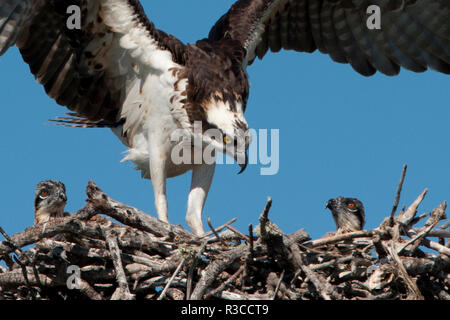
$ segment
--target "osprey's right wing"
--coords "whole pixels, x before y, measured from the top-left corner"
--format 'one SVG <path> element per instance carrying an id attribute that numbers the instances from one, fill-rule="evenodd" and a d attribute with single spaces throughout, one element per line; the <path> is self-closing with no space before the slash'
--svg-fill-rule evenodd
<path id="1" fill-rule="evenodd" d="M 91 121 L 106 121 L 114 124 L 121 119 L 126 111 L 128 100 L 136 101 L 140 87 L 148 74 L 167 68 L 167 59 L 183 64 L 185 46 L 178 39 L 159 30 L 150 22 L 138 0 L 1 0 L 0 11 L 0 55 L 15 44 L 19 48 L 23 58 L 36 78 L 44 87 L 47 94 L 59 104 L 67 107 L 75 113 Z"/>

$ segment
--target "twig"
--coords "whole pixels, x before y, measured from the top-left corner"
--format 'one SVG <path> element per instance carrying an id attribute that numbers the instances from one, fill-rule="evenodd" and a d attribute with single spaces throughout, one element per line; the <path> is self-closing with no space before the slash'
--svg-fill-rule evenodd
<path id="1" fill-rule="evenodd" d="M 184 265 L 184 264 L 186 260 L 185 257 L 180 263 L 179 265 L 171 277 L 163 290 L 158 298 L 158 300 L 160 300 L 164 299 L 168 289 L 169 289 L 175 278 Z"/>
<path id="2" fill-rule="evenodd" d="M 136 292 L 141 292 L 146 291 L 153 288 L 164 286 L 168 283 L 169 280 L 168 277 L 161 275 L 162 276 L 157 276 L 146 280 L 139 284 L 136 288 Z M 180 287 L 184 287 L 185 289 L 187 282 L 185 278 L 177 277 L 175 277 L 172 282 L 171 285 L 173 287 L 175 286 Z"/>
<path id="3" fill-rule="evenodd" d="M 249 226 L 249 258 L 251 259 L 253 257 L 254 253 L 254 241 L 253 230 L 253 226 L 251 223 Z"/>
<path id="4" fill-rule="evenodd" d="M 309 234 L 307 233 L 305 229 L 300 229 L 295 232 L 286 236 L 289 245 L 292 243 L 303 244 L 307 241 L 311 240 L 311 238 Z"/>
<path id="5" fill-rule="evenodd" d="M 229 265 L 242 256 L 245 252 L 246 248 L 244 247 L 239 247 L 223 253 L 218 256 L 216 260 L 208 265 L 204 271 L 191 296 L 191 300 L 197 300 L 201 299 L 205 291 L 209 286 L 222 271 Z"/>
<path id="6" fill-rule="evenodd" d="M 387 253 L 383 245 L 382 244 L 381 239 L 379 235 L 374 235 L 373 239 L 372 240 L 373 243 L 378 257 L 378 260 L 380 260 L 386 257 L 387 255 Z"/>
<path id="7" fill-rule="evenodd" d="M 45 238 L 51 238 L 58 234 L 68 233 L 75 236 L 82 236 L 87 238 L 104 239 L 104 235 L 98 227 L 92 223 L 79 220 L 72 216 L 63 218 L 56 218 L 44 224 L 39 224 L 28 228 L 23 232 L 10 237 L 15 245 L 19 248 L 35 243 Z M 140 231 L 133 228 L 125 228 L 118 236 L 119 246 L 124 247 L 133 248 L 143 250 L 160 252 L 164 256 L 169 255 L 169 249 L 158 241 L 160 239 L 148 233 Z M 11 247 L 0 241 L 0 256 L 7 254 L 13 251 Z"/>
<path id="8" fill-rule="evenodd" d="M 224 229 L 229 225 L 230 225 L 238 220 L 236 219 L 238 218 L 234 218 L 232 219 L 221 226 L 220 226 L 217 228 L 215 228 L 215 231 L 218 232 L 222 231 Z M 201 240 L 208 237 L 214 233 L 211 231 L 204 234 L 204 235 L 199 238 Z"/>
<path id="9" fill-rule="evenodd" d="M 214 228 L 211 223 L 210 217 L 207 217 L 207 222 L 209 227 L 217 239 L 221 242 L 223 246 L 227 246 L 227 245 L 224 241 L 219 235 L 218 233 Z"/>
<path id="10" fill-rule="evenodd" d="M 442 229 L 448 229 L 446 228 L 450 227 L 450 220 L 448 221 L 441 226 L 439 227 Z"/>
<path id="11" fill-rule="evenodd" d="M 35 300 L 36 298 L 36 293 L 30 282 L 29 278 L 28 277 L 27 269 L 25 264 L 21 262 L 19 258 L 13 257 L 13 260 L 17 263 L 18 263 L 21 268 L 23 276 L 25 280 L 26 287 L 27 287 L 32 296 L 32 299 Z M 37 283 L 41 288 L 42 284 L 41 286 L 39 275 L 38 276 L 34 278 L 37 280 Z"/>
<path id="12" fill-rule="evenodd" d="M 400 181 L 398 185 L 395 199 L 394 203 L 390 216 L 390 225 L 393 226 L 393 219 L 398 206 L 402 189 L 403 184 L 405 177 L 407 169 L 407 165 L 405 164 L 404 164 L 402 172 Z"/>
<path id="13" fill-rule="evenodd" d="M 26 281 L 24 276 L 21 270 L 15 270 L 5 273 L 0 273 L 0 286 L 3 288 L 14 287 L 18 287 L 23 285 Z M 65 283 L 59 282 L 55 279 L 39 273 L 39 280 L 35 277 L 34 272 L 31 267 L 27 267 L 26 270 L 27 277 L 30 285 L 33 286 L 52 287 L 58 285 L 65 285 Z"/>
<path id="14" fill-rule="evenodd" d="M 204 240 L 199 250 L 194 258 L 191 266 L 189 270 L 187 283 L 187 287 L 186 300 L 190 300 L 191 293 L 192 289 L 192 284 L 194 271 L 201 256 L 206 248 L 207 242 L 208 244 L 208 239 L 207 239 L 205 240 Z"/>
<path id="15" fill-rule="evenodd" d="M 435 230 L 430 230 L 427 235 L 429 237 L 447 238 L 450 238 L 450 230 L 438 229 L 433 229 Z M 418 233 L 418 230 L 414 228 L 413 228 L 409 230 L 414 230 L 414 232 Z"/>
<path id="16" fill-rule="evenodd" d="M 228 225 L 227 228 L 234 233 L 238 235 L 246 241 L 248 242 L 249 241 L 249 237 L 248 237 L 242 233 L 232 226 L 230 225 Z"/>
<path id="17" fill-rule="evenodd" d="M 117 239 L 117 235 L 113 229 L 107 228 L 103 228 L 103 230 L 108 248 L 109 248 L 116 273 L 116 278 L 118 283 L 118 287 L 111 298 L 111 300 L 133 300 L 134 296 L 130 292 L 124 269 L 122 264 L 121 255 Z"/>
<path id="18" fill-rule="evenodd" d="M 86 281 L 82 279 L 80 279 L 80 289 L 79 287 L 80 292 L 84 294 L 87 297 L 92 300 L 103 300 L 103 299 L 102 295 L 101 295 L 93 289 L 91 285 Z"/>
<path id="19" fill-rule="evenodd" d="M 449 257 L 450 257 L 450 248 L 447 247 L 433 241 L 431 241 L 427 239 L 422 239 L 422 244 L 428 248 L 435 250 L 442 254 L 444 254 Z"/>
<path id="20" fill-rule="evenodd" d="M 335 258 L 329 261 L 325 262 L 321 264 L 317 264 L 310 266 L 311 270 L 315 271 L 323 269 L 334 266 L 340 263 L 347 263 L 355 259 L 354 258 L 353 256 L 346 256 L 348 257 L 337 258 L 339 259 Z"/>
<path id="21" fill-rule="evenodd" d="M 236 301 L 253 300 L 251 301 L 258 300 L 269 300 L 270 298 L 268 295 L 264 294 L 247 294 L 235 292 L 226 291 L 222 291 L 220 297 L 222 299 L 227 300 Z"/>
<path id="22" fill-rule="evenodd" d="M 413 220 L 417 212 L 417 209 L 423 200 L 429 189 L 425 189 L 417 198 L 408 208 L 404 213 L 398 216 L 397 221 L 406 226 Z"/>
<path id="23" fill-rule="evenodd" d="M 261 239 L 267 239 L 267 234 L 266 225 L 269 220 L 268 217 L 269 212 L 272 205 L 272 199 L 270 196 L 267 198 L 267 202 L 265 206 L 264 210 L 260 216 L 259 220 L 260 222 L 260 235 Z"/>
<path id="24" fill-rule="evenodd" d="M 398 269 L 407 286 L 412 294 L 412 295 L 411 299 L 416 300 L 423 300 L 424 298 L 419 289 L 417 286 L 416 282 L 412 280 L 405 268 L 396 251 L 394 244 L 390 241 L 390 245 L 387 246 L 386 250 L 392 258 Z"/>
<path id="25" fill-rule="evenodd" d="M 21 261 L 21 257 L 25 257 L 29 264 L 32 266 L 34 275 L 37 282 L 38 286 L 41 286 L 39 275 L 38 271 L 37 271 L 35 266 L 30 260 L 23 252 L 20 248 L 16 246 L 14 242 L 4 230 L 1 226 L 0 228 L 0 232 L 6 240 L 11 248 L 14 250 L 18 257 L 14 259 L 20 266 L 22 270 L 26 285 L 32 295 L 32 300 L 36 299 L 36 293 L 34 287 L 33 289 L 28 278 L 28 274 L 27 273 L 25 264 Z"/>
<path id="26" fill-rule="evenodd" d="M 405 244 L 399 249 L 397 250 L 397 254 L 400 254 L 406 247 L 420 239 L 424 237 L 439 223 L 441 219 L 445 214 L 446 203 L 445 202 L 433 210 L 431 217 L 432 221 L 430 221 L 429 226 L 425 228 L 426 229 L 420 232 L 413 238 Z"/>
<path id="27" fill-rule="evenodd" d="M 280 288 L 280 286 L 284 277 L 285 271 L 285 270 L 284 268 L 281 274 L 275 289 L 274 292 L 274 294 L 272 300 L 275 300 L 277 296 L 278 292 Z"/>
<path id="28" fill-rule="evenodd" d="M 109 197 L 92 181 L 90 181 L 87 188 L 88 202 L 94 205 L 97 211 L 107 215 L 124 224 L 143 231 L 149 232 L 158 236 L 169 236 L 174 233 L 181 241 L 194 241 L 195 236 L 180 227 L 174 226 L 161 221 L 152 216 L 137 209 L 114 200 Z"/>
<path id="29" fill-rule="evenodd" d="M 293 259 L 297 267 L 299 267 L 306 275 L 316 288 L 317 291 L 323 299 L 327 300 L 331 300 L 330 294 L 333 290 L 327 283 L 327 282 L 318 275 L 307 266 L 303 260 L 301 253 L 296 243 L 292 243 L 289 247 L 291 251 Z"/>
<path id="30" fill-rule="evenodd" d="M 205 300 L 211 298 L 209 297 L 215 296 L 221 293 L 227 286 L 235 281 L 241 274 L 244 270 L 245 269 L 245 265 L 241 265 L 241 266 L 236 273 L 235 273 L 230 277 L 223 283 L 218 287 L 217 288 L 212 290 L 205 295 Z"/>
<path id="31" fill-rule="evenodd" d="M 364 231 L 358 231 L 347 233 L 340 234 L 325 238 L 322 238 L 317 240 L 305 242 L 304 245 L 307 245 L 313 248 L 336 243 L 344 240 L 348 240 L 358 238 L 369 238 L 374 236 L 378 234 L 382 238 L 388 235 L 386 231 L 375 229 L 374 230 Z"/>

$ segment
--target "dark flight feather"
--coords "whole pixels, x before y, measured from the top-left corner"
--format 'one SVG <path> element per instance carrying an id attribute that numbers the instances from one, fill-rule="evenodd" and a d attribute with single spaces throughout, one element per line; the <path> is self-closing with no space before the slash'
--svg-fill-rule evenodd
<path id="1" fill-rule="evenodd" d="M 220 19 L 210 31 L 209 39 L 217 41 L 223 38 L 236 39 L 247 51 L 247 60 L 250 65 L 256 56 L 261 60 L 269 49 L 275 53 L 282 49 L 309 52 L 318 50 L 329 55 L 334 61 L 349 64 L 362 75 L 369 76 L 378 71 L 390 76 L 398 74 L 401 67 L 417 72 L 422 72 L 430 68 L 450 75 L 450 1 L 444 0 L 295 0 L 240 0 Z M 368 15 L 367 8 L 371 5 L 378 5 L 381 10 L 381 29 L 370 30 L 367 26 Z"/>

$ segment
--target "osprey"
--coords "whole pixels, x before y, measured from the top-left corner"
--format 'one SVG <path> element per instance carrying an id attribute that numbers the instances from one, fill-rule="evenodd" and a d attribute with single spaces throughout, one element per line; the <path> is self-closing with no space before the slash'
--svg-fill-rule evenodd
<path id="1" fill-rule="evenodd" d="M 36 224 L 48 222 L 51 218 L 63 217 L 68 215 L 64 211 L 67 201 L 66 191 L 65 186 L 62 182 L 49 180 L 40 182 L 36 187 L 35 192 L 34 206 L 35 210 L 34 224 Z"/>
<path id="2" fill-rule="evenodd" d="M 179 163 L 173 159 L 173 150 L 181 143 L 172 139 L 174 133 L 181 131 L 200 143 L 188 145 L 189 151 L 208 146 L 235 158 L 244 171 L 247 160 L 245 152 L 249 144 L 248 127 L 244 114 L 249 93 L 249 84 L 246 69 L 257 57 L 262 59 L 268 51 L 276 52 L 282 49 L 309 52 L 319 51 L 328 54 L 335 62 L 348 63 L 361 75 L 370 76 L 378 71 L 389 76 L 398 74 L 401 67 L 420 73 L 430 68 L 450 74 L 450 3 L 446 0 L 240 0 L 212 27 L 208 37 L 193 44 L 186 44 L 156 28 L 146 16 L 138 0 L 2 0 L 0 11 L 0 55 L 13 45 L 17 45 L 25 61 L 51 98 L 72 111 L 72 117 L 60 118 L 61 122 L 80 127 L 109 127 L 129 149 L 125 160 L 133 161 L 144 177 L 152 180 L 155 197 L 155 205 L 159 219 L 168 222 L 166 191 L 166 179 L 193 170 L 186 217 L 188 224 L 196 235 L 204 234 L 201 215 L 214 172 L 214 162 L 205 160 Z M 69 8 L 79 8 L 80 16 L 80 28 L 68 28 Z M 379 9 L 380 28 L 369 27 L 368 8 L 375 6 Z M 220 136 L 210 134 L 210 129 L 219 132 Z"/>
<path id="3" fill-rule="evenodd" d="M 337 229 L 337 233 L 349 232 L 362 230 L 365 224 L 365 214 L 364 207 L 362 202 L 355 198 L 351 198 L 337 197 L 338 198 L 331 199 L 327 201 L 326 206 L 332 213 L 332 216 L 336 224 Z"/>

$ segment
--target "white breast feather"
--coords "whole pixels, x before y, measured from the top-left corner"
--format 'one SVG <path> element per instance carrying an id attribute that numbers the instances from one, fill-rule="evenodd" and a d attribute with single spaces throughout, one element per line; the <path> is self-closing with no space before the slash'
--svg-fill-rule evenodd
<path id="1" fill-rule="evenodd" d="M 93 1 L 88 3 L 90 15 L 88 19 L 96 19 L 96 15 L 91 12 L 98 12 L 102 18 L 104 23 L 95 26 L 102 29 L 97 33 L 106 34 L 107 38 L 93 39 L 89 46 L 90 51 L 96 56 L 96 61 L 108 66 L 108 72 L 110 76 L 111 85 L 117 88 L 124 88 L 124 99 L 119 117 L 127 119 L 123 125 L 112 129 L 122 142 L 129 147 L 123 160 L 134 162 L 144 178 L 150 178 L 149 171 L 149 136 L 159 135 L 167 145 L 157 147 L 164 149 L 171 149 L 170 135 L 176 128 L 191 126 L 183 105 L 179 102 L 186 97 L 180 94 L 186 90 L 187 80 L 178 81 L 177 87 L 178 91 L 174 91 L 174 84 L 178 79 L 177 75 L 173 70 L 182 70 L 184 67 L 174 62 L 171 52 L 167 50 L 162 50 L 147 28 L 140 20 L 134 10 L 126 0 L 105 0 L 100 2 Z M 107 41 L 106 47 L 99 41 Z"/>

